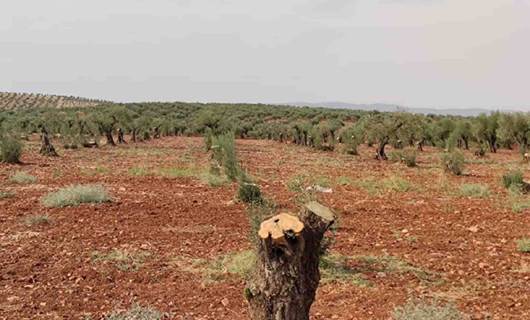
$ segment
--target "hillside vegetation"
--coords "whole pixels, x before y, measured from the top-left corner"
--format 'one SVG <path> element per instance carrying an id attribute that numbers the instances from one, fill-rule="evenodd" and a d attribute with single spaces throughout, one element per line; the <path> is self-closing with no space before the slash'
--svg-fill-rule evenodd
<path id="1" fill-rule="evenodd" d="M 24 93 L 4 92 L 0 92 L 0 109 L 9 110 L 17 109 L 40 108 L 38 107 L 47 108 L 61 108 L 84 107 L 96 106 L 104 101 L 70 96 L 48 95 L 44 94 Z"/>

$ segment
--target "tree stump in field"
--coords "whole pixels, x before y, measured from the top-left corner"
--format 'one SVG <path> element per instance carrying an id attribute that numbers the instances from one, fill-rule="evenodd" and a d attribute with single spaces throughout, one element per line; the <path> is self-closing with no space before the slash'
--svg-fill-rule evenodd
<path id="1" fill-rule="evenodd" d="M 48 132 L 43 126 L 41 129 L 41 147 L 39 153 L 43 155 L 55 157 L 59 156 L 58 155 L 54 147 L 51 143 Z"/>
<path id="2" fill-rule="evenodd" d="M 326 231 L 333 224 L 335 217 L 332 211 L 326 207 L 314 201 L 306 204 L 299 215 L 294 215 L 287 213 L 282 213 L 262 222 L 259 231 L 258 257 L 256 269 L 245 290 L 245 295 L 249 303 L 251 319 L 256 320 L 308 320 L 310 308 L 314 300 L 316 291 L 320 280 L 319 263 L 321 252 L 321 242 Z"/>

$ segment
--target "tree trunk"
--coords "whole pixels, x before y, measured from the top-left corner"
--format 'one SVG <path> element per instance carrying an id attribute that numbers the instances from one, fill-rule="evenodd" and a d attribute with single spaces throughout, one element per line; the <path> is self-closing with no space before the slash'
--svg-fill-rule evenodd
<path id="1" fill-rule="evenodd" d="M 114 146 L 116 145 L 112 135 L 112 131 L 108 131 L 106 132 L 105 133 L 105 134 L 108 146 L 109 145 Z"/>
<path id="2" fill-rule="evenodd" d="M 314 300 L 316 291 L 320 280 L 319 263 L 321 252 L 321 242 L 326 231 L 333 223 L 335 218 L 332 211 L 316 202 L 310 202 L 305 205 L 301 213 L 297 216 L 283 213 L 263 222 L 259 229 L 258 259 L 254 276 L 249 282 L 244 292 L 249 304 L 251 320 L 308 320 L 310 308 Z"/>
<path id="3" fill-rule="evenodd" d="M 126 144 L 126 142 L 124 138 L 124 133 L 122 129 L 120 128 L 118 128 L 118 143 L 121 144 Z"/>
<path id="4" fill-rule="evenodd" d="M 54 147 L 51 143 L 48 134 L 47 130 L 43 127 L 41 130 L 41 147 L 39 153 L 43 155 L 57 157 L 58 155 Z"/>
<path id="5" fill-rule="evenodd" d="M 388 159 L 385 152 L 385 148 L 388 143 L 388 139 L 384 138 L 386 139 L 382 139 L 378 146 L 376 154 L 376 159 L 379 160 L 386 160 Z"/>

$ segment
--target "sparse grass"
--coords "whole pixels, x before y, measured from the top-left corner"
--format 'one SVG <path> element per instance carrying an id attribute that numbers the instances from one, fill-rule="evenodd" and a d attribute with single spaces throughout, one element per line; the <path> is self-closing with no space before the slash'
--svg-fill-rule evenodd
<path id="1" fill-rule="evenodd" d="M 505 188 L 511 191 L 517 191 L 521 192 L 522 191 L 525 184 L 522 171 L 520 170 L 512 170 L 503 175 L 502 180 L 503 184 Z"/>
<path id="2" fill-rule="evenodd" d="M 257 184 L 249 182 L 242 181 L 239 183 L 238 192 L 238 199 L 245 203 L 252 203 L 257 204 L 262 202 L 263 200 L 259 186 Z"/>
<path id="3" fill-rule="evenodd" d="M 486 198 L 490 196 L 490 191 L 488 186 L 487 185 L 479 184 L 462 184 L 459 189 L 459 195 L 464 197 L 481 198 Z"/>
<path id="4" fill-rule="evenodd" d="M 406 192 L 411 190 L 412 188 L 411 184 L 409 181 L 397 176 L 392 176 L 392 177 L 384 179 L 382 183 L 383 188 L 387 191 L 400 192 Z"/>
<path id="5" fill-rule="evenodd" d="M 395 162 L 400 162 L 404 163 L 407 167 L 415 167 L 416 165 L 416 160 L 417 154 L 415 150 L 411 149 L 407 149 L 403 150 L 396 150 L 389 153 L 389 160 Z"/>
<path id="6" fill-rule="evenodd" d="M 381 180 L 377 180 L 374 178 L 369 178 L 361 180 L 356 181 L 355 184 L 358 187 L 364 190 L 371 195 L 377 195 L 381 194 L 385 192 L 404 192 L 411 191 L 413 188 L 412 184 L 407 180 L 398 176 L 392 176 Z"/>
<path id="7" fill-rule="evenodd" d="M 220 256 L 210 261 L 203 259 L 199 259 L 184 257 L 177 257 L 172 260 L 172 262 L 176 267 L 185 272 L 197 273 L 201 274 L 206 283 L 223 280 L 227 274 L 236 275 L 242 277 L 247 277 L 254 267 L 256 259 L 255 251 L 247 250 L 235 253 Z"/>
<path id="8" fill-rule="evenodd" d="M 360 272 L 380 272 L 394 274 L 392 273 L 403 274 L 412 274 L 421 281 L 430 282 L 436 282 L 439 280 L 437 275 L 431 272 L 412 265 L 407 262 L 392 256 L 360 256 L 352 258 L 360 264 L 359 269 Z"/>
<path id="9" fill-rule="evenodd" d="M 26 172 L 22 171 L 18 171 L 13 174 L 9 177 L 9 181 L 19 184 L 29 184 L 34 183 L 38 180 L 37 179 L 36 177 L 31 175 Z"/>
<path id="10" fill-rule="evenodd" d="M 520 213 L 530 208 L 530 200 L 517 198 L 518 197 L 511 197 L 509 201 L 510 206 L 511 210 L 515 213 Z"/>
<path id="11" fill-rule="evenodd" d="M 105 320 L 160 320 L 164 319 L 169 318 L 169 315 L 161 312 L 153 308 L 149 307 L 142 307 L 139 305 L 133 305 L 130 310 L 124 311 L 117 311 L 113 312 L 105 317 Z"/>
<path id="12" fill-rule="evenodd" d="M 131 251 L 125 250 L 115 249 L 111 251 L 106 253 L 96 251 L 92 253 L 91 259 L 93 263 L 102 262 L 107 262 L 112 264 L 120 270 L 123 271 L 136 271 L 142 266 L 145 261 L 150 255 L 150 253 L 143 251 Z"/>
<path id="13" fill-rule="evenodd" d="M 201 174 L 200 173 L 196 168 L 179 168 L 172 167 L 168 168 L 161 168 L 157 170 L 156 175 L 159 175 L 165 177 L 171 178 L 188 177 L 197 177 Z"/>
<path id="14" fill-rule="evenodd" d="M 345 186 L 349 185 L 353 185 L 354 183 L 353 179 L 350 178 L 345 176 L 341 176 L 337 178 L 336 183 L 338 185 Z"/>
<path id="15" fill-rule="evenodd" d="M 305 190 L 305 186 L 307 177 L 306 175 L 297 175 L 292 177 L 287 181 L 286 185 L 288 190 L 292 192 L 302 192 Z"/>
<path id="16" fill-rule="evenodd" d="M 81 169 L 80 173 L 83 175 L 87 176 L 104 175 L 105 175 L 111 172 L 112 171 L 108 168 L 103 166 L 94 166 L 96 167 L 92 167 Z"/>
<path id="17" fill-rule="evenodd" d="M 145 167 L 132 167 L 128 169 L 128 174 L 132 176 L 146 176 L 150 175 L 149 169 Z"/>
<path id="18" fill-rule="evenodd" d="M 42 198 L 42 203 L 47 207 L 59 207 L 76 206 L 85 203 L 102 203 L 111 201 L 110 197 L 104 187 L 100 185 L 90 185 L 74 185 L 63 188 L 55 192 L 50 193 Z"/>
<path id="19" fill-rule="evenodd" d="M 320 268 L 322 280 L 323 283 L 336 282 L 350 282 L 356 285 L 363 287 L 370 286 L 371 284 L 362 273 L 361 273 L 348 265 L 349 257 L 344 256 L 336 254 L 331 255 L 325 255 L 321 257 L 320 264 Z"/>
<path id="20" fill-rule="evenodd" d="M 218 175 L 210 173 L 203 173 L 201 176 L 201 180 L 206 183 L 211 187 L 219 187 L 228 183 L 229 183 L 229 181 L 226 176 Z"/>
<path id="21" fill-rule="evenodd" d="M 0 191 L 0 200 L 10 198 L 14 196 L 15 195 L 11 192 L 4 191 Z"/>
<path id="22" fill-rule="evenodd" d="M 32 226 L 49 224 L 51 221 L 51 220 L 48 215 L 32 215 L 24 218 L 24 224 L 28 226 Z"/>
<path id="23" fill-rule="evenodd" d="M 530 238 L 521 238 L 523 239 L 517 240 L 517 248 L 519 252 L 526 253 L 530 253 Z"/>
<path id="24" fill-rule="evenodd" d="M 393 312 L 392 316 L 394 320 L 461 320 L 466 319 L 465 315 L 460 312 L 453 304 L 443 304 L 437 301 L 427 302 L 410 300 L 408 303 L 403 306 L 396 308 Z"/>

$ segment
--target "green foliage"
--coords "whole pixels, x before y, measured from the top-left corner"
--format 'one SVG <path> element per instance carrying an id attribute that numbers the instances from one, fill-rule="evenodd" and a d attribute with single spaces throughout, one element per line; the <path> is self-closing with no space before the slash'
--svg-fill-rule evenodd
<path id="1" fill-rule="evenodd" d="M 153 308 L 147 307 L 142 307 L 139 305 L 133 305 L 131 309 L 124 311 L 119 312 L 117 311 L 110 314 L 105 317 L 105 320 L 160 320 L 164 319 L 169 318 L 169 315 L 161 312 Z"/>
<path id="2" fill-rule="evenodd" d="M 15 163 L 20 163 L 20 158 L 22 154 L 22 143 L 17 139 L 11 136 L 2 135 L 0 138 L 0 162 L 10 163 L 14 164 Z"/>
<path id="3" fill-rule="evenodd" d="M 523 239 L 517 240 L 517 248 L 519 252 L 526 253 L 530 253 L 530 238 L 521 238 Z"/>
<path id="4" fill-rule="evenodd" d="M 465 315 L 460 312 L 453 304 L 443 304 L 437 301 L 427 302 L 411 300 L 404 305 L 395 309 L 392 315 L 394 320 L 461 320 L 465 319 Z"/>
<path id="5" fill-rule="evenodd" d="M 449 172 L 455 175 L 462 175 L 465 162 L 465 158 L 463 154 L 459 151 L 452 151 L 454 152 L 443 153 L 441 156 L 441 165 L 445 172 Z"/>
<path id="6" fill-rule="evenodd" d="M 244 202 L 245 203 L 259 203 L 263 201 L 260 189 L 258 185 L 250 182 L 242 181 L 239 183 L 238 192 L 238 199 Z"/>
<path id="7" fill-rule="evenodd" d="M 111 201 L 106 189 L 100 185 L 73 185 L 49 194 L 42 198 L 42 203 L 47 207 L 59 207 L 76 206 L 85 203 L 102 203 Z"/>
<path id="8" fill-rule="evenodd" d="M 462 184 L 459 189 L 459 193 L 461 196 L 477 198 L 486 198 L 490 196 L 490 191 L 488 186 L 487 185 L 477 184 Z"/>
<path id="9" fill-rule="evenodd" d="M 9 181 L 19 184 L 29 184 L 34 183 L 38 180 L 37 179 L 36 177 L 31 175 L 26 172 L 22 171 L 17 171 L 9 177 Z"/>
<path id="10" fill-rule="evenodd" d="M 225 174 L 231 181 L 235 181 L 241 176 L 242 172 L 238 162 L 236 153 L 235 144 L 235 139 L 233 133 L 225 133 L 225 134 L 214 136 L 212 140 L 212 146 L 213 158 L 219 163 L 223 166 Z"/>
<path id="11" fill-rule="evenodd" d="M 522 171 L 515 169 L 517 170 L 512 170 L 503 175 L 502 180 L 502 182 L 505 188 L 508 189 L 515 191 L 522 191 L 525 184 Z"/>
<path id="12" fill-rule="evenodd" d="M 415 150 L 411 149 L 407 149 L 403 150 L 396 150 L 389 153 L 389 157 L 390 161 L 397 162 L 402 162 L 408 167 L 415 167 L 416 165 L 416 160 L 417 154 Z"/>

